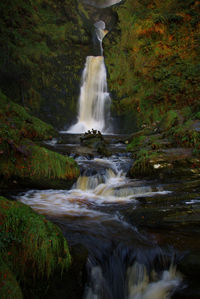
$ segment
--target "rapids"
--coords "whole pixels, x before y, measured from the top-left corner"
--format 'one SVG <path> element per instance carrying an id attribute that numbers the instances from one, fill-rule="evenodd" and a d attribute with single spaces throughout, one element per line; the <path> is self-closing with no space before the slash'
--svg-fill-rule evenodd
<path id="1" fill-rule="evenodd" d="M 48 216 L 61 227 L 70 244 L 81 244 L 86 247 L 89 253 L 86 267 L 88 278 L 83 296 L 84 299 L 105 299 L 109 298 L 116 299 L 158 299 L 169 298 L 181 286 L 182 276 L 176 269 L 178 254 L 172 250 L 161 249 L 149 236 L 140 232 L 136 226 L 126 221 L 126 211 L 136 210 L 139 203 L 138 198 L 157 196 L 162 196 L 172 193 L 163 186 L 145 181 L 128 179 L 126 174 L 132 160 L 127 153 L 120 153 L 107 158 L 97 157 L 90 159 L 83 157 L 77 158 L 82 174 L 70 190 L 30 190 L 18 196 L 18 200 L 29 205 L 38 212 Z"/>

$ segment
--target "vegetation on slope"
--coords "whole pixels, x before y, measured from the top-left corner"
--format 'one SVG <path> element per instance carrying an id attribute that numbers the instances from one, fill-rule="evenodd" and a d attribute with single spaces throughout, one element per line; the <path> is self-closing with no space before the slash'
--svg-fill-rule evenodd
<path id="1" fill-rule="evenodd" d="M 28 107 L 38 116 L 44 120 L 49 121 L 56 125 L 61 127 L 74 116 L 79 91 L 77 87 L 79 84 L 81 70 L 84 64 L 85 58 L 89 48 L 90 36 L 90 29 L 88 29 L 88 17 L 82 6 L 78 1 L 74 0 L 9 0 L 0 2 L 0 12 L 1 16 L 0 25 L 0 87 L 7 96 L 23 106 Z"/>
<path id="2" fill-rule="evenodd" d="M 67 243 L 58 227 L 46 220 L 44 216 L 38 215 L 29 207 L 19 202 L 10 201 L 3 197 L 0 197 L 0 275 L 1 279 L 0 286 L 0 298 L 22 298 L 21 287 L 26 293 L 28 288 L 34 293 L 39 291 L 39 284 L 42 282 L 41 286 L 43 293 L 48 286 L 48 279 L 57 272 L 61 274 L 68 269 L 71 263 L 71 258 Z"/>
<path id="3" fill-rule="evenodd" d="M 199 104 L 200 84 L 200 70 L 199 57 L 200 51 L 199 44 L 200 22 L 199 18 L 200 10 L 200 2 L 189 0 L 170 0 L 166 1 L 156 0 L 126 0 L 123 4 L 114 8 L 118 15 L 119 21 L 116 30 L 107 35 L 104 44 L 106 59 L 109 75 L 109 86 L 113 94 L 113 110 L 116 115 L 125 115 L 125 122 L 128 118 L 127 126 L 134 129 L 134 119 L 137 119 L 137 127 L 143 123 L 150 124 L 161 119 L 167 110 L 176 109 L 185 111 L 185 107 L 189 107 L 191 115 L 199 112 L 200 108 Z"/>

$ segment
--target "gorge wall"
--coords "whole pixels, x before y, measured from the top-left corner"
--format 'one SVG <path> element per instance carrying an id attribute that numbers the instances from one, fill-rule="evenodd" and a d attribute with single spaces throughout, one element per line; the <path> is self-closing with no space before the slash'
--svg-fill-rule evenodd
<path id="1" fill-rule="evenodd" d="M 200 51 L 199 44 L 200 22 L 200 2 L 188 0 L 182 1 L 178 0 L 174 1 L 150 0 L 125 0 L 122 4 L 112 7 L 118 17 L 118 25 L 104 38 L 104 49 L 105 61 L 108 71 L 108 85 L 111 92 L 112 102 L 112 115 L 118 119 L 119 126 L 127 131 L 134 131 L 144 123 L 148 125 L 161 119 L 165 113 L 171 109 L 177 109 L 187 120 L 192 114 L 195 118 L 200 108 L 199 104 L 200 82 L 200 70 L 199 57 Z"/>
<path id="2" fill-rule="evenodd" d="M 76 109 L 76 103 L 79 92 L 78 86 L 80 81 L 81 71 L 84 65 L 86 55 L 90 52 L 91 44 L 90 21 L 88 16 L 82 5 L 79 1 L 73 0 L 66 1 L 60 0 L 29 1 L 21 0 L 22 1 L 4 1 L 0 3 L 1 22 L 0 31 L 0 62 L 1 66 L 0 77 L 0 88 L 8 97 L 27 108 L 42 119 L 51 123 L 57 127 L 62 127 L 68 119 L 69 121 L 75 117 Z"/>
<path id="3" fill-rule="evenodd" d="M 105 8 L 99 9 L 84 3 L 80 0 L 44 0 L 40 1 L 10 0 L 0 2 L 0 12 L 1 16 L 0 27 L 0 89 L 7 97 L 23 106 L 35 115 L 48 122 L 60 129 L 69 124 L 76 119 L 81 74 L 84 67 L 86 56 L 91 55 L 95 52 L 93 44 L 94 21 L 102 19 L 111 25 L 115 20 L 110 13 L 110 8 Z"/>

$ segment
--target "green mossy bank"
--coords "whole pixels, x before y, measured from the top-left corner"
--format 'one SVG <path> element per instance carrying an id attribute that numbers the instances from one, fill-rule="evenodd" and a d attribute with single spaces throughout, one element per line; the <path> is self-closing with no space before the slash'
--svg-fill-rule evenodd
<path id="1" fill-rule="evenodd" d="M 71 258 L 68 247 L 67 242 L 63 236 L 61 230 L 55 225 L 45 219 L 45 217 L 37 214 L 29 207 L 19 202 L 10 201 L 3 197 L 0 197 L 0 298 L 4 299 L 40 298 L 47 292 L 53 276 L 60 276 L 70 268 L 71 262 Z"/>
<path id="2" fill-rule="evenodd" d="M 118 14 L 118 23 L 115 29 L 110 32 L 104 39 L 104 48 L 105 60 L 108 71 L 108 82 L 112 95 L 112 112 L 114 116 L 119 118 L 120 126 L 123 131 L 132 132 L 137 130 L 144 124 L 148 125 L 161 120 L 167 111 L 172 110 L 178 110 L 189 119 L 191 114 L 197 114 L 200 110 L 199 102 L 200 88 L 200 68 L 199 59 L 200 51 L 199 44 L 200 22 L 199 18 L 200 10 L 200 1 L 182 0 L 157 1 L 151 0 L 125 0 L 122 4 L 112 8 Z"/>
<path id="3" fill-rule="evenodd" d="M 1 188 L 7 188 L 11 187 L 15 188 L 19 187 L 52 188 L 68 188 L 79 175 L 79 170 L 77 164 L 73 159 L 51 151 L 35 143 L 44 140 L 51 139 L 56 133 L 52 126 L 45 123 L 37 118 L 32 116 L 21 106 L 8 99 L 2 92 L 0 95 L 0 114 L 1 122 L 0 145 L 0 166 Z"/>

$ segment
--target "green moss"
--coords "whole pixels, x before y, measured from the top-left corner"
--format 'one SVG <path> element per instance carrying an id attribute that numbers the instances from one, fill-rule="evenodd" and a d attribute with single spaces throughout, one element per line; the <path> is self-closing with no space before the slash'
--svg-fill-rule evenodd
<path id="1" fill-rule="evenodd" d="M 42 140 L 52 138 L 52 134 L 55 134 L 53 127 L 32 116 L 21 106 L 10 101 L 5 95 L 1 94 L 0 109 L 1 120 L 0 151 L 0 175 L 4 180 L 8 180 L 12 178 L 22 180 L 27 179 L 33 184 L 43 179 L 47 181 L 50 188 L 49 183 L 54 180 L 73 180 L 80 174 L 76 163 L 72 159 L 44 148 L 33 143 L 33 141 Z"/>
<path id="2" fill-rule="evenodd" d="M 161 121 L 160 123 L 160 127 L 164 130 L 168 130 L 177 124 L 178 124 L 179 116 L 177 112 L 178 111 L 173 110 L 169 110 L 165 115 Z"/>
<path id="3" fill-rule="evenodd" d="M 195 114 L 195 118 L 200 119 L 200 112 L 198 112 Z"/>
<path id="4" fill-rule="evenodd" d="M 21 135 L 22 137 L 29 138 L 33 140 L 43 140 L 52 138 L 56 133 L 55 129 L 50 125 L 31 115 L 21 106 L 8 99 L 0 90 L 0 114 L 2 122 L 1 121 L 1 126 L 3 126 L 3 130 L 2 135 L 7 133 L 5 132 L 9 130 L 11 135 L 15 140 L 14 135 Z"/>
<path id="5" fill-rule="evenodd" d="M 13 299 L 13 298 L 17 299 L 21 299 L 23 298 L 21 289 L 18 282 L 17 281 L 15 276 L 10 270 L 8 266 L 3 262 L 2 257 L 0 257 L 0 298 L 5 299 Z"/>
<path id="6" fill-rule="evenodd" d="M 131 176 L 135 177 L 136 176 L 144 176 L 152 174 L 154 171 L 153 166 L 149 163 L 151 159 L 155 158 L 157 156 L 157 152 L 150 151 L 146 149 L 142 148 L 141 150 L 136 153 L 135 159 L 132 167 L 130 171 Z"/>
<path id="7" fill-rule="evenodd" d="M 4 152 L 0 157 L 0 174 L 7 180 L 13 178 L 22 180 L 23 185 L 23 180 L 28 179 L 31 184 L 38 183 L 41 179 L 41 182 L 45 180 L 50 184 L 57 180 L 63 180 L 67 181 L 74 180 L 79 175 L 79 171 L 78 167 L 76 163 L 73 159 L 68 157 L 35 145 L 30 143 L 29 141 L 25 141 L 19 146 L 12 144 L 12 149 L 6 144 L 4 144 Z M 5 151 L 6 146 L 10 152 Z"/>
<path id="8" fill-rule="evenodd" d="M 66 241 L 63 237 L 60 229 L 40 215 L 37 215 L 30 207 L 18 202 L 9 201 L 1 196 L 0 198 L 0 219 L 1 223 L 0 230 L 1 237 L 0 248 L 1 255 L 4 261 L 15 275 L 18 281 L 26 281 L 30 276 L 33 280 L 44 277 L 48 278 L 57 270 L 59 269 L 60 273 L 69 268 L 71 263 L 71 259 Z"/>
<path id="9" fill-rule="evenodd" d="M 145 136 L 136 136 L 127 147 L 127 151 L 134 151 L 143 144 L 143 143 L 146 138 Z"/>
<path id="10" fill-rule="evenodd" d="M 168 135 L 176 145 L 176 146 L 180 146 L 189 147 L 193 148 L 196 154 L 199 153 L 200 147 L 200 132 L 193 129 L 191 129 L 189 125 L 190 123 L 191 122 L 187 122 L 183 125 L 179 125 L 171 129 L 168 133 Z"/>

